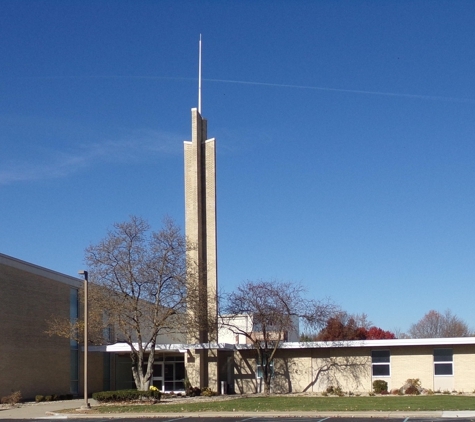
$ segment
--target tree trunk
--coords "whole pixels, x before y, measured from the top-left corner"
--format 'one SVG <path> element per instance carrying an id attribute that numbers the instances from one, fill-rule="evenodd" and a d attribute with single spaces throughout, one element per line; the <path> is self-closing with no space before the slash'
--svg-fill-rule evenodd
<path id="1" fill-rule="evenodd" d="M 142 377 L 140 387 L 139 386 L 138 390 L 143 391 L 148 391 L 150 386 L 150 380 L 146 382 L 144 377 Z"/>

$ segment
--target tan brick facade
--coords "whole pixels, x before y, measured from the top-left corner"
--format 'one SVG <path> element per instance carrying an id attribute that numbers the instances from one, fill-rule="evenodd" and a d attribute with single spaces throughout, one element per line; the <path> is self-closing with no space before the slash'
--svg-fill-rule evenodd
<path id="1" fill-rule="evenodd" d="M 274 362 L 274 376 L 272 382 L 272 391 L 276 393 L 303 392 L 324 392 L 329 386 L 340 387 L 344 392 L 365 393 L 372 391 L 372 382 L 377 379 L 386 380 L 389 390 L 401 388 L 408 379 L 419 378 L 422 387 L 428 390 L 439 391 L 473 392 L 475 388 L 475 339 L 471 338 L 453 339 L 454 344 L 450 343 L 451 339 L 423 339 L 435 343 L 430 345 L 410 344 L 411 340 L 405 340 L 406 345 L 402 346 L 398 345 L 399 340 L 389 340 L 388 346 L 382 347 L 376 342 L 373 348 L 370 340 L 363 346 L 357 347 L 342 343 L 336 347 L 328 347 L 324 345 L 320 347 L 300 346 L 296 343 L 294 349 L 288 344 L 277 352 Z M 234 385 L 236 393 L 253 393 L 261 391 L 260 381 L 256 373 L 256 351 L 242 348 L 234 353 Z M 434 351 L 439 347 L 453 350 L 453 375 L 435 376 L 434 365 Z M 390 350 L 390 376 L 372 377 L 372 350 Z"/>
<path id="2" fill-rule="evenodd" d="M 24 398 L 30 399 L 38 395 L 69 394 L 71 381 L 71 351 L 69 339 L 62 338 L 55 336 L 51 337 L 44 332 L 48 329 L 47 322 L 53 315 L 70 318 L 70 289 L 82 289 L 82 283 L 77 279 L 0 254 L 0 398 L 19 390 Z M 103 388 L 102 357 L 94 357 L 90 367 L 92 376 L 90 392 Z M 78 388 L 83 389 L 81 383 Z"/>
<path id="3" fill-rule="evenodd" d="M 188 282 L 198 284 L 200 300 L 196 310 L 191 309 L 201 328 L 189 336 L 189 342 L 207 343 L 217 340 L 217 330 L 210 328 L 209 321 L 217 318 L 217 307 L 216 303 L 217 287 L 217 256 L 216 233 L 216 162 L 215 139 L 207 139 L 207 122 L 202 118 L 197 109 L 192 109 L 192 142 L 184 142 L 185 196 L 185 228 L 187 239 L 193 247 L 188 256 L 189 262 L 195 264 L 197 269 L 196 278 Z M 193 385 L 207 386 L 217 390 L 217 368 L 216 357 L 211 353 L 201 349 L 188 359 L 187 364 L 188 377 Z"/>

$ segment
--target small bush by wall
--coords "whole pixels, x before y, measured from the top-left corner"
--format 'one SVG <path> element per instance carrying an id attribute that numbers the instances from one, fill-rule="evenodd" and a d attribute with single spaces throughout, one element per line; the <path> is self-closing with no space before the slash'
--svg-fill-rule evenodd
<path id="1" fill-rule="evenodd" d="M 218 395 L 216 394 L 218 393 L 214 391 L 209 387 L 204 387 L 201 391 L 201 395 L 204 396 L 209 397 Z"/>
<path id="2" fill-rule="evenodd" d="M 421 393 L 422 389 L 420 379 L 416 378 L 414 379 L 408 379 L 401 389 L 402 390 L 404 394 L 413 395 L 418 395 Z"/>
<path id="3" fill-rule="evenodd" d="M 15 405 L 21 402 L 22 398 L 21 392 L 19 391 L 17 391 L 7 396 L 2 397 L 0 400 L 1 404 L 6 404 Z"/>
<path id="4" fill-rule="evenodd" d="M 383 391 L 386 395 L 388 391 L 388 385 L 386 381 L 382 380 L 374 380 L 373 383 L 373 389 L 376 394 L 383 394 Z"/>
<path id="5" fill-rule="evenodd" d="M 161 396 L 161 392 L 157 390 L 140 391 L 138 390 L 119 390 L 117 391 L 111 391 L 97 392 L 92 394 L 92 398 L 102 403 L 107 402 L 134 401 L 141 401 L 146 400 L 155 401 L 159 401 Z"/>
<path id="6" fill-rule="evenodd" d="M 200 396 L 201 394 L 201 389 L 198 387 L 191 387 L 191 386 L 186 389 L 186 396 L 193 397 Z"/>

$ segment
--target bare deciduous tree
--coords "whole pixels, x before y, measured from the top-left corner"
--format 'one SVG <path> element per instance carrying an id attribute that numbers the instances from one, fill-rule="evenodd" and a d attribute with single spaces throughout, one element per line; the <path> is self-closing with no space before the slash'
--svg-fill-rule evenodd
<path id="1" fill-rule="evenodd" d="M 187 244 L 186 239 L 171 219 L 166 218 L 162 229 L 157 232 L 152 232 L 148 223 L 139 217 L 131 216 L 129 221 L 114 224 L 103 240 L 87 248 L 85 258 L 88 267 L 90 284 L 89 305 L 90 311 L 90 327 L 96 327 L 97 334 L 96 343 L 100 341 L 100 334 L 105 326 L 113 327 L 117 338 L 127 343 L 131 349 L 132 371 L 137 390 L 147 390 L 152 376 L 155 348 L 159 334 L 180 335 L 183 339 L 188 316 L 186 311 L 187 301 L 187 282 L 193 279 L 191 262 L 186 260 Z M 78 334 L 82 333 L 83 321 L 61 321 L 56 318 L 51 318 L 49 333 L 61 336 L 80 339 Z"/>
<path id="2" fill-rule="evenodd" d="M 163 228 L 157 232 L 150 232 L 150 225 L 139 217 L 132 216 L 128 222 L 115 224 L 104 239 L 97 244 L 89 246 L 86 250 L 86 262 L 90 271 L 92 283 L 101 286 L 102 295 L 96 298 L 101 304 L 109 319 L 131 349 L 132 371 L 135 383 L 139 391 L 148 389 L 153 370 L 155 348 L 159 333 L 176 333 L 183 322 L 179 321 L 186 316 L 187 274 L 186 252 L 187 248 L 186 240 L 172 220 L 165 219 Z M 146 352 L 148 357 L 145 365 Z"/>
<path id="3" fill-rule="evenodd" d="M 409 338 L 432 338 L 455 337 L 466 337 L 471 335 L 471 331 L 466 323 L 455 315 L 450 310 L 446 310 L 444 314 L 434 310 L 431 310 L 419 321 L 411 326 L 409 330 Z"/>
<path id="4" fill-rule="evenodd" d="M 262 372 L 265 394 L 270 392 L 272 373 L 272 363 L 280 344 L 287 339 L 289 333 L 298 331 L 298 325 L 299 321 L 313 327 L 321 327 L 335 310 L 335 306 L 329 302 L 322 302 L 306 299 L 304 295 L 304 290 L 301 285 L 293 283 L 258 281 L 246 281 L 239 286 L 236 291 L 225 296 L 221 302 L 220 317 L 220 324 L 238 335 L 243 335 L 256 350 L 258 359 Z M 248 316 L 252 323 L 251 329 L 238 322 L 243 315 Z"/>

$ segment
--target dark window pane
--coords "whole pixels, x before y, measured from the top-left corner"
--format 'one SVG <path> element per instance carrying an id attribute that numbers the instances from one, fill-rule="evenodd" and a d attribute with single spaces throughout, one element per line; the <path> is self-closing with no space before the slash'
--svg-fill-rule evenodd
<path id="1" fill-rule="evenodd" d="M 185 377 L 185 368 L 184 363 L 176 363 L 175 366 L 175 379 L 178 380 L 183 380 Z"/>
<path id="2" fill-rule="evenodd" d="M 174 365 L 172 364 L 165 364 L 164 373 L 165 380 L 168 381 L 174 380 L 174 373 L 173 368 L 174 370 Z"/>
<path id="3" fill-rule="evenodd" d="M 258 365 L 256 369 L 256 374 L 258 378 L 262 378 L 263 377 L 263 373 L 262 366 L 260 365 Z"/>
<path id="4" fill-rule="evenodd" d="M 175 382 L 175 391 L 180 391 L 185 390 L 184 383 L 180 381 L 176 381 L 178 382 Z"/>
<path id="5" fill-rule="evenodd" d="M 77 319 L 79 315 L 79 307 L 78 294 L 78 290 L 76 289 L 70 289 L 70 319 L 73 320 Z"/>
<path id="6" fill-rule="evenodd" d="M 79 354 L 78 350 L 71 350 L 70 353 L 71 353 L 70 358 L 70 375 L 71 381 L 78 381 L 79 377 Z"/>
<path id="7" fill-rule="evenodd" d="M 154 364 L 153 369 L 153 376 L 158 377 L 162 377 L 162 364 Z"/>
<path id="8" fill-rule="evenodd" d="M 162 389 L 162 380 L 153 380 L 153 386 L 157 387 L 161 392 Z"/>
<path id="9" fill-rule="evenodd" d="M 174 382 L 168 381 L 166 381 L 165 384 L 165 391 L 173 391 L 174 389 Z"/>
<path id="10" fill-rule="evenodd" d="M 372 351 L 372 362 L 375 363 L 389 363 L 390 361 L 390 352 L 387 350 L 375 350 L 377 351 Z"/>
<path id="11" fill-rule="evenodd" d="M 437 363 L 435 365 L 435 375 L 453 375 L 453 367 L 452 363 L 441 364 Z"/>
<path id="12" fill-rule="evenodd" d="M 373 376 L 389 376 L 390 374 L 390 366 L 388 365 L 373 365 L 372 368 L 372 372 Z"/>
<path id="13" fill-rule="evenodd" d="M 453 358 L 453 354 L 452 349 L 434 349 L 434 361 L 437 362 L 452 362 Z"/>

